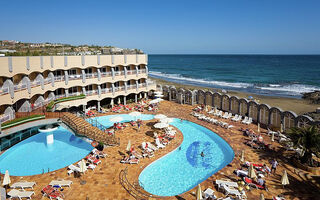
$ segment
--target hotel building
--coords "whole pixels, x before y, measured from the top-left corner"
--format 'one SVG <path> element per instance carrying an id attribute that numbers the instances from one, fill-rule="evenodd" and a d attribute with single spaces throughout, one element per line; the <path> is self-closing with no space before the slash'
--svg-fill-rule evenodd
<path id="1" fill-rule="evenodd" d="M 0 57 L 0 106 L 1 122 L 12 120 L 15 116 L 15 112 L 29 112 L 40 108 L 55 100 L 65 97 L 76 96 L 82 96 L 82 98 L 70 101 L 66 101 L 55 104 L 53 110 L 66 110 L 79 109 L 83 110 L 89 107 L 95 107 L 99 110 L 103 105 L 112 105 L 116 103 L 126 104 L 127 101 L 137 101 L 137 98 L 146 97 L 148 92 L 156 89 L 156 84 L 148 80 L 148 57 L 144 54 L 136 54 L 134 55 L 93 55 L 71 56 L 42 56 Z"/>

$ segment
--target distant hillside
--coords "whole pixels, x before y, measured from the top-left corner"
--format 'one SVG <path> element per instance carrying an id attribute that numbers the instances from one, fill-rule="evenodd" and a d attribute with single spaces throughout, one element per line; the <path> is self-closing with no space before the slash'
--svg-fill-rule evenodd
<path id="1" fill-rule="evenodd" d="M 130 54 L 143 54 L 144 52 L 139 49 L 135 49 L 121 48 L 110 46 L 85 45 L 73 46 L 75 45 L 56 43 L 48 43 L 50 42 L 42 43 L 27 43 L 18 41 L 8 40 L 0 40 L 0 54 L 7 56 L 29 56 L 52 55 L 95 55 L 102 54 L 107 55 Z"/>

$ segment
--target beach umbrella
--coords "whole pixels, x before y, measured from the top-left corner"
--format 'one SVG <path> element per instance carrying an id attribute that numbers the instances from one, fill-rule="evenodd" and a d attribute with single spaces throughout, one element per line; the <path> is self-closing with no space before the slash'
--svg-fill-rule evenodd
<path id="1" fill-rule="evenodd" d="M 86 162 L 85 163 L 84 159 L 82 159 L 79 164 L 80 166 L 80 172 L 84 173 L 87 169 Z"/>
<path id="2" fill-rule="evenodd" d="M 258 131 L 260 134 L 260 123 L 258 123 Z"/>
<path id="3" fill-rule="evenodd" d="M 265 200 L 265 198 L 262 192 L 260 195 L 260 200 Z"/>
<path id="4" fill-rule="evenodd" d="M 114 105 L 114 99 L 111 99 L 110 105 L 113 107 Z"/>
<path id="5" fill-rule="evenodd" d="M 109 121 L 114 122 L 120 122 L 124 119 L 122 117 L 118 116 L 112 118 L 110 118 Z"/>
<path id="6" fill-rule="evenodd" d="M 240 161 L 243 162 L 244 162 L 244 150 L 241 151 L 241 156 Z"/>
<path id="7" fill-rule="evenodd" d="M 153 99 L 155 100 L 152 100 L 148 103 L 150 104 L 154 104 L 159 103 L 158 99 Z"/>
<path id="8" fill-rule="evenodd" d="M 126 148 L 126 151 L 130 151 L 131 145 L 131 140 L 129 140 Z"/>
<path id="9" fill-rule="evenodd" d="M 162 91 L 155 91 L 154 94 L 157 95 L 161 95 L 162 93 Z"/>
<path id="10" fill-rule="evenodd" d="M 257 177 L 254 169 L 252 164 L 251 163 L 248 171 L 248 177 L 254 179 L 252 178 L 256 178 Z"/>
<path id="11" fill-rule="evenodd" d="M 274 132 L 272 132 L 271 141 L 274 142 Z"/>
<path id="12" fill-rule="evenodd" d="M 141 92 L 139 95 L 139 99 L 143 98 L 142 97 Z"/>
<path id="13" fill-rule="evenodd" d="M 10 184 L 11 182 L 9 172 L 10 171 L 6 170 L 5 173 L 3 180 L 3 181 L 2 185 L 5 186 Z"/>
<path id="14" fill-rule="evenodd" d="M 164 123 L 169 123 L 173 122 L 173 118 L 164 118 L 159 120 L 161 121 L 159 122 Z"/>
<path id="15" fill-rule="evenodd" d="M 153 126 L 156 128 L 160 128 L 159 129 L 165 128 L 169 126 L 169 124 L 165 123 L 157 123 Z"/>
<path id="16" fill-rule="evenodd" d="M 289 182 L 286 170 L 285 169 L 281 179 L 281 183 L 284 187 L 284 185 L 288 185 L 289 183 Z"/>
<path id="17" fill-rule="evenodd" d="M 167 118 L 167 116 L 162 114 L 158 114 L 153 117 L 156 119 L 162 119 Z"/>
<path id="18" fill-rule="evenodd" d="M 130 116 L 135 117 L 135 120 L 136 120 L 136 117 L 140 116 L 142 114 L 139 112 L 136 111 L 129 113 Z"/>
<path id="19" fill-rule="evenodd" d="M 121 104 L 121 101 L 119 97 L 118 100 L 118 104 Z"/>
<path id="20" fill-rule="evenodd" d="M 197 188 L 196 195 L 196 199 L 198 200 L 202 200 L 203 199 L 202 194 L 202 192 L 200 184 L 199 183 Z"/>
<path id="21" fill-rule="evenodd" d="M 283 133 L 283 124 L 281 122 L 280 127 L 280 132 Z"/>

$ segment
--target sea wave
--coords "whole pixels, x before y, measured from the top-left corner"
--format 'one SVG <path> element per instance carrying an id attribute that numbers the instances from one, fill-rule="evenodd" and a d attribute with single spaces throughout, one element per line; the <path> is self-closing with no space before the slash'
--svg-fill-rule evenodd
<path id="1" fill-rule="evenodd" d="M 240 89 L 249 92 L 267 94 L 271 93 L 276 95 L 295 96 L 301 96 L 302 93 L 315 91 L 316 90 L 320 90 L 320 87 L 310 85 L 298 84 L 297 83 L 293 84 L 258 84 L 248 83 L 234 82 L 216 81 L 186 77 L 185 77 L 180 74 L 170 74 L 154 71 L 150 71 L 149 74 L 156 78 L 161 78 L 169 80 L 177 81 L 177 82 L 193 84 L 199 85 L 216 87 L 223 88 L 228 89 L 226 88 L 233 89 L 231 88 Z"/>
<path id="2" fill-rule="evenodd" d="M 149 73 L 151 76 L 163 78 L 167 79 L 171 79 L 185 82 L 189 82 L 193 83 L 209 85 L 216 86 L 224 87 L 239 88 L 246 88 L 254 86 L 252 85 L 254 84 L 244 83 L 236 83 L 220 81 L 213 81 L 202 79 L 197 79 L 193 78 L 185 77 L 180 74 L 170 74 L 159 72 L 154 71 L 150 71 Z"/>
<path id="3" fill-rule="evenodd" d="M 276 91 L 281 92 L 285 92 L 289 94 L 289 93 L 300 94 L 307 92 L 311 92 L 316 90 L 320 90 L 320 87 L 313 86 L 300 84 L 282 85 L 275 85 L 269 84 L 268 86 L 256 87 L 257 89 L 266 90 Z"/>

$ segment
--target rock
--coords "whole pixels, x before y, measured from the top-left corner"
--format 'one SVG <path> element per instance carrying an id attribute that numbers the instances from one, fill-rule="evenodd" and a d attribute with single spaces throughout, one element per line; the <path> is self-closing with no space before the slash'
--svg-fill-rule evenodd
<path id="1" fill-rule="evenodd" d="M 317 90 L 313 92 L 303 93 L 303 94 L 302 98 L 308 100 L 312 102 L 310 103 L 319 104 L 320 104 L 320 91 Z"/>

